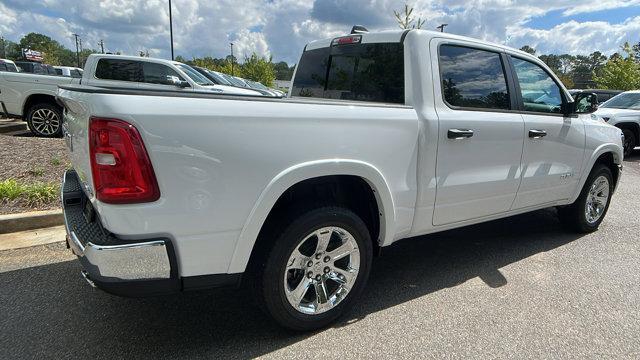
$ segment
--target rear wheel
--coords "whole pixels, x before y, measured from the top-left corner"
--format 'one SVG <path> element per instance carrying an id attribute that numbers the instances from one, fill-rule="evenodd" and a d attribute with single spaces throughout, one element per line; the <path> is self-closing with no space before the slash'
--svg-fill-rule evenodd
<path id="1" fill-rule="evenodd" d="M 596 231 L 603 220 L 605 216 L 609 206 L 614 187 L 613 177 L 610 169 L 604 165 L 598 164 L 594 168 L 590 174 L 578 198 L 572 205 L 558 209 L 561 220 L 568 226 L 578 232 L 586 233 Z"/>
<path id="2" fill-rule="evenodd" d="M 60 137 L 62 133 L 62 114 L 59 108 L 49 103 L 39 103 L 30 108 L 27 114 L 27 123 L 30 130 L 34 135 L 41 137 Z"/>
<path id="3" fill-rule="evenodd" d="M 367 227 L 359 217 L 348 209 L 336 207 L 323 207 L 303 214 L 296 218 L 276 240 L 258 277 L 258 300 L 263 302 L 265 310 L 280 324 L 293 330 L 306 331 L 323 327 L 334 321 L 357 301 L 364 288 L 369 275 L 372 256 L 372 245 Z"/>
<path id="4" fill-rule="evenodd" d="M 626 157 L 630 156 L 634 149 L 637 143 L 637 140 L 635 135 L 633 131 L 629 129 L 622 129 L 622 130 L 624 137 L 623 150 L 624 148 L 624 157 Z"/>

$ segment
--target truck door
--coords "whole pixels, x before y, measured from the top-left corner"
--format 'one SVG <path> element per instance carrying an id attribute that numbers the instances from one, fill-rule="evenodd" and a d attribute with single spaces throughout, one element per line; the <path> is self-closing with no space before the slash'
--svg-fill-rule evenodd
<path id="1" fill-rule="evenodd" d="M 431 59 L 437 59 L 437 68 L 433 65 L 434 102 L 439 121 L 436 173 L 436 195 L 432 225 L 441 225 L 479 218 L 509 211 L 516 196 L 520 180 L 521 160 L 524 137 L 524 122 L 522 116 L 514 110 L 517 101 L 513 95 L 513 79 L 508 67 L 507 55 L 493 48 L 463 41 L 436 38 L 431 41 Z"/>
<path id="2" fill-rule="evenodd" d="M 513 208 L 516 209 L 539 205 L 569 198 L 574 193 L 579 181 L 585 145 L 585 129 L 582 120 L 577 116 L 562 116 L 562 103 L 567 101 L 566 96 L 554 78 L 540 65 L 528 60 L 510 56 L 516 88 L 516 94 L 525 124 L 522 181 Z"/>

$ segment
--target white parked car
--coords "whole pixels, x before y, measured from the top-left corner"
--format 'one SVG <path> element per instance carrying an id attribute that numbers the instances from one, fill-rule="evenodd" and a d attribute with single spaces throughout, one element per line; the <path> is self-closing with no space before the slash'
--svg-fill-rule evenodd
<path id="1" fill-rule="evenodd" d="M 127 88 L 189 92 L 198 92 L 243 95 L 261 95 L 256 92 L 223 85 L 218 85 L 188 65 L 179 62 L 161 59 L 141 57 L 116 55 L 94 54 L 89 56 L 85 65 L 85 72 L 93 75 L 83 77 L 82 84 L 105 87 Z"/>
<path id="2" fill-rule="evenodd" d="M 27 122 L 29 128 L 35 135 L 43 137 L 57 137 L 61 135 L 62 109 L 55 99 L 56 93 L 59 85 L 68 85 L 72 83 L 79 83 L 80 79 L 74 78 L 24 72 L 8 72 L 0 71 L 0 110 L 10 117 L 21 118 Z M 39 69 L 43 69 L 41 64 L 34 63 Z"/>
<path id="3" fill-rule="evenodd" d="M 83 69 L 75 67 L 61 66 L 53 66 L 57 74 L 57 75 L 62 76 L 76 78 L 82 78 L 83 70 Z"/>
<path id="4" fill-rule="evenodd" d="M 15 63 L 11 60 L 5 59 L 0 59 L 0 71 L 9 72 L 19 72 L 19 70 Z"/>
<path id="5" fill-rule="evenodd" d="M 624 137 L 624 152 L 625 156 L 629 156 L 635 147 L 640 146 L 640 90 L 628 91 L 615 96 L 601 105 L 595 114 L 610 124 L 619 128 L 623 131 Z"/>
<path id="6" fill-rule="evenodd" d="M 430 31 L 412 30 L 354 34 L 308 43 L 297 66 L 289 99 L 248 98 L 196 93 L 169 93 L 63 85 L 57 96 L 66 108 L 64 124 L 74 169 L 66 172 L 62 194 L 68 242 L 84 267 L 83 275 L 95 286 L 117 295 L 138 296 L 250 283 L 255 298 L 277 322 L 294 330 L 308 330 L 328 325 L 361 300 L 376 250 L 404 239 L 556 206 L 562 221 L 578 232 L 594 232 L 603 220 L 622 171 L 622 131 L 591 116 L 597 98 L 583 93 L 572 99 L 560 81 L 541 60 L 522 51 L 474 39 Z M 543 99 L 527 96 L 538 89 L 548 95 Z"/>

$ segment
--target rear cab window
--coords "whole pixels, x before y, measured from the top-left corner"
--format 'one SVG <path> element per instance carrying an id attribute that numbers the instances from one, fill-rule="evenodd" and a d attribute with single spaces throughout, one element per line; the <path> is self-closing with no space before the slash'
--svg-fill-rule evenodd
<path id="1" fill-rule="evenodd" d="M 340 44 L 335 39 L 331 46 L 304 51 L 296 72 L 291 92 L 292 97 L 303 97 L 360 101 L 386 103 L 404 104 L 405 100 L 404 77 L 404 54 L 402 42 L 376 43 L 354 43 Z"/>

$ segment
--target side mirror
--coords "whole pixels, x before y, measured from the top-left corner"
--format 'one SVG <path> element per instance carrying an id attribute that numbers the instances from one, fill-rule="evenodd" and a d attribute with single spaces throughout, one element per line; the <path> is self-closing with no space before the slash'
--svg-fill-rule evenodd
<path id="1" fill-rule="evenodd" d="M 577 114 L 588 114 L 592 113 L 596 111 L 598 107 L 597 95 L 594 93 L 579 93 L 574 96 L 574 101 L 572 104 L 572 113 Z"/>
<path id="2" fill-rule="evenodd" d="M 168 86 L 169 85 L 173 85 L 180 88 L 185 88 L 190 86 L 188 82 L 180 79 L 179 77 L 171 75 L 167 75 L 166 78 Z"/>

